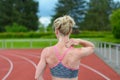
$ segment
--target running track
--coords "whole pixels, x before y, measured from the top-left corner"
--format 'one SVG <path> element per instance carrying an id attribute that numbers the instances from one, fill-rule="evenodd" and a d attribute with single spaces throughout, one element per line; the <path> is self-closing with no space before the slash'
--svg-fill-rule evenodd
<path id="1" fill-rule="evenodd" d="M 0 52 L 0 80 L 36 80 L 34 79 L 36 64 L 38 63 L 42 49 L 1 49 Z M 99 58 L 94 54 L 91 55 L 83 59 L 81 63 L 79 75 L 79 80 L 120 80 L 120 75 L 118 74 L 113 70 Z M 48 66 L 44 74 L 44 76 L 45 80 L 51 80 L 50 72 L 49 71 Z"/>

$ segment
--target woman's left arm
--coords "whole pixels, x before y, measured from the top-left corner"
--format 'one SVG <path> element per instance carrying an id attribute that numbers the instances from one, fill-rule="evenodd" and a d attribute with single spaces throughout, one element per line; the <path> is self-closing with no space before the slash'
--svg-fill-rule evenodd
<path id="1" fill-rule="evenodd" d="M 35 78 L 37 80 L 44 80 L 42 76 L 44 71 L 46 67 L 46 59 L 45 58 L 47 51 L 46 47 L 42 52 L 41 55 L 41 57 L 36 69 Z"/>

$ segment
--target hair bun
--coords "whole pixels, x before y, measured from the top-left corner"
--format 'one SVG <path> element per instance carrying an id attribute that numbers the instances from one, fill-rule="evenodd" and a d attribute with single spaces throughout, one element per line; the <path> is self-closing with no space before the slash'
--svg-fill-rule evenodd
<path id="1" fill-rule="evenodd" d="M 73 27 L 75 24 L 74 20 L 69 16 L 67 15 L 62 17 L 63 21 L 63 24 L 66 24 L 64 23 L 69 24 L 67 27 Z"/>
<path id="2" fill-rule="evenodd" d="M 54 28 L 59 30 L 62 34 L 66 35 L 70 32 L 72 28 L 75 24 L 74 20 L 70 17 L 71 16 L 66 15 L 65 16 L 57 18 L 54 22 Z"/>

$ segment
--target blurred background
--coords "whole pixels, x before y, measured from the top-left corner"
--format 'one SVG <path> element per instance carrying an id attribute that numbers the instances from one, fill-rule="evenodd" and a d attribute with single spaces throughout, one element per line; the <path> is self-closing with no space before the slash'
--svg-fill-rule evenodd
<path id="1" fill-rule="evenodd" d="M 120 1 L 118 0 L 0 0 L 0 37 L 1 39 L 12 38 L 55 38 L 54 33 L 52 27 L 53 21 L 58 17 L 66 15 L 69 15 L 75 19 L 76 25 L 73 29 L 73 34 L 77 34 L 77 37 L 76 35 L 72 35 L 72 37 L 95 38 L 93 39 L 95 40 L 99 40 L 118 43 L 120 42 L 120 25 L 120 13 L 119 15 L 120 9 Z"/>
<path id="2" fill-rule="evenodd" d="M 92 41 L 96 46 L 96 54 L 105 62 L 110 66 L 119 74 L 120 74 L 120 0 L 0 0 L 0 49 L 1 51 L 5 49 L 13 49 L 20 48 L 18 49 L 24 48 L 22 49 L 30 48 L 34 49 L 38 48 L 42 48 L 53 45 L 57 42 L 56 36 L 55 36 L 53 28 L 52 29 L 53 22 L 56 18 L 61 17 L 59 16 L 70 15 L 75 20 L 76 24 L 73 28 L 73 31 L 71 36 L 69 37 L 80 38 Z M 115 80 L 120 80 L 119 79 L 118 78 Z M 21 50 L 17 51 L 20 52 Z M 7 52 L 3 53 L 6 54 Z"/>

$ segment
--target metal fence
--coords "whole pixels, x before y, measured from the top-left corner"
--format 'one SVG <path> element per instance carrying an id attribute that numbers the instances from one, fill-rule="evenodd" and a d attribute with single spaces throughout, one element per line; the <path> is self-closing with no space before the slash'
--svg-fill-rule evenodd
<path id="1" fill-rule="evenodd" d="M 117 44 L 105 42 L 95 42 L 95 43 L 97 47 L 96 50 L 98 51 L 95 53 L 102 55 L 104 58 L 105 59 L 110 63 L 112 63 L 118 67 L 120 67 L 120 44 Z"/>
<path id="2" fill-rule="evenodd" d="M 12 40 L 0 40 L 0 48 L 43 48 L 47 46 L 52 46 L 50 45 L 56 44 L 54 43 L 58 40 L 54 39 L 16 39 L 16 40 L 14 39 Z M 111 63 L 114 63 L 116 66 L 120 66 L 120 44 L 116 44 L 104 42 L 93 42 L 96 46 L 97 53 L 96 51 L 96 53 L 101 55 L 107 60 Z"/>
<path id="3" fill-rule="evenodd" d="M 8 39 L 10 40 L 0 40 L 0 48 L 43 48 L 47 46 L 52 46 L 50 45 L 56 44 L 54 43 L 58 40 L 54 39 L 14 39 L 16 40 L 12 39 L 13 40 Z"/>

